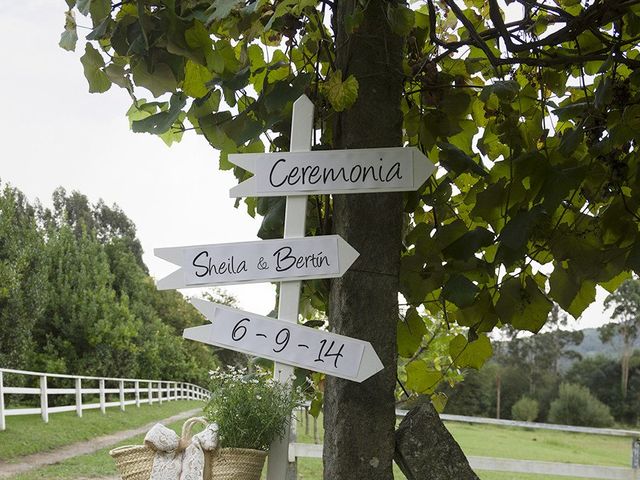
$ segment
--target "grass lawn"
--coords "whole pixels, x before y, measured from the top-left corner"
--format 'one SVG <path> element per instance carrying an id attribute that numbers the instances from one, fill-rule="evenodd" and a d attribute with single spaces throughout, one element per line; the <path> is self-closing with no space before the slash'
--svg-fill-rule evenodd
<path id="1" fill-rule="evenodd" d="M 533 430 L 485 425 L 467 424 L 447 421 L 446 426 L 461 446 L 466 455 L 473 456 L 500 457 L 516 459 L 626 467 L 630 465 L 631 439 L 619 437 L 609 437 L 541 430 Z M 493 472 L 477 472 L 482 480 L 578 480 L 571 477 Z M 321 459 L 299 459 L 299 480 L 321 480 L 322 464 Z M 298 441 L 302 442 L 313 443 L 312 417 L 309 417 L 309 434 L 304 431 L 303 414 L 298 423 Z M 395 479 L 406 479 L 395 465 L 394 465 Z M 321 441 L 323 435 L 321 418 L 318 418 L 318 435 Z"/>
<path id="2" fill-rule="evenodd" d="M 117 408 L 109 408 L 104 415 L 97 410 L 84 411 L 82 418 L 78 418 L 74 412 L 64 412 L 50 415 L 48 424 L 44 423 L 39 415 L 17 416 L 7 417 L 6 422 L 7 429 L 0 432 L 0 460 L 10 460 L 20 456 L 46 451 L 99 436 L 142 426 L 156 420 L 160 420 L 185 411 L 200 407 L 204 404 L 199 401 L 172 401 L 161 404 L 143 405 L 139 408 L 129 405 L 124 413 Z"/>
<path id="3" fill-rule="evenodd" d="M 630 461 L 630 439 L 565 433 L 552 431 L 538 431 L 481 425 L 472 425 L 448 422 L 447 426 L 461 445 L 466 454 L 474 456 L 487 456 L 562 462 L 619 466 L 627 466 Z M 11 477 L 11 480 L 66 480 L 81 477 L 97 477 L 115 474 L 115 466 L 108 454 L 108 448 L 92 454 L 86 455 L 19 476 Z M 560 477 L 545 475 L 534 475 L 494 472 L 477 472 L 482 480 L 580 480 L 569 477 Z M 298 461 L 298 480 L 322 480 L 322 459 L 303 458 Z M 298 441 L 312 443 L 312 427 L 307 435 L 303 423 L 299 421 L 298 430 Z M 143 435 L 122 442 L 121 444 L 141 444 Z M 395 478 L 399 480 L 406 479 L 395 466 Z M 169 426 L 178 432 L 181 427 L 182 421 Z M 322 438 L 321 420 L 319 422 L 320 436 Z"/>

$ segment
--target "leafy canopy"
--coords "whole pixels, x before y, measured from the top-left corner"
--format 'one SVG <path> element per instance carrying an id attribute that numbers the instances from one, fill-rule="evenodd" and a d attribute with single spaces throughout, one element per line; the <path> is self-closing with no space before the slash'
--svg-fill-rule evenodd
<path id="1" fill-rule="evenodd" d="M 640 75 L 637 43 L 640 38 L 640 5 L 637 1 L 521 0 L 509 2 L 509 14 L 494 0 L 427 0 L 408 3 L 358 1 L 345 21 L 348 32 L 356 33 L 367 8 L 384 8 L 392 30 L 405 38 L 403 113 L 405 144 L 419 147 L 439 169 L 418 191 L 406 195 L 407 230 L 402 255 L 401 290 L 409 306 L 447 323 L 468 328 L 467 338 L 450 334 L 449 352 L 455 366 L 479 366 L 491 352 L 485 334 L 501 324 L 536 332 L 544 325 L 554 301 L 576 318 L 594 300 L 597 284 L 612 292 L 640 266 L 638 146 L 640 131 Z M 128 114 L 134 131 L 155 133 L 169 144 L 180 139 L 185 130 L 194 130 L 220 152 L 220 169 L 233 171 L 240 182 L 249 174 L 227 162 L 228 153 L 288 149 L 292 101 L 305 92 L 316 105 L 318 132 L 314 148 L 331 148 L 333 121 L 358 99 L 358 78 L 335 68 L 335 35 L 330 21 L 334 2 L 305 0 L 101 0 L 66 0 L 69 7 L 60 46 L 71 50 L 76 44 L 75 13 L 86 16 L 92 24 L 82 61 L 90 92 L 106 92 L 114 83 L 127 91 L 134 100 Z M 282 235 L 284 199 L 245 199 L 248 213 L 265 216 L 260 233 L 264 238 Z M 330 197 L 310 198 L 308 234 L 331 233 L 332 206 Z M 401 330 L 400 355 L 418 362 L 417 352 L 427 344 L 426 326 Z M 326 310 L 327 282 L 310 282 L 304 289 L 306 305 Z M 436 382 L 444 376 L 430 359 L 427 368 Z"/>

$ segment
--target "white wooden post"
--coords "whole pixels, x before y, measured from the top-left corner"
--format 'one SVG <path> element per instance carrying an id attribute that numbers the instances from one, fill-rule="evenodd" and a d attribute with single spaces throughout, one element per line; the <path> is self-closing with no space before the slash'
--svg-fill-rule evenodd
<path id="1" fill-rule="evenodd" d="M 100 410 L 104 415 L 106 412 L 105 391 L 105 380 L 100 378 L 99 383 L 99 396 Z"/>
<path id="2" fill-rule="evenodd" d="M 140 407 L 141 402 L 140 401 L 140 394 L 139 381 L 136 380 L 134 385 L 135 393 L 135 403 L 136 407 Z"/>
<path id="3" fill-rule="evenodd" d="M 76 412 L 77 416 L 81 418 L 83 416 L 82 399 L 82 385 L 81 378 L 75 378 L 75 394 Z"/>
<path id="4" fill-rule="evenodd" d="M 41 408 L 41 415 L 44 422 L 48 424 L 49 418 L 48 405 L 47 382 L 47 376 L 40 376 L 40 386 Z"/>
<path id="5" fill-rule="evenodd" d="M 313 125 L 314 104 L 304 95 L 295 101 L 293 106 L 292 127 L 290 139 L 290 151 L 294 152 L 310 151 Z M 306 212 L 308 197 L 304 195 L 286 197 L 286 203 L 284 233 L 284 238 L 296 238 L 305 236 Z M 270 447 L 267 475 L 267 480 L 283 480 L 289 478 L 289 469 L 288 454 L 290 437 L 288 428 L 283 438 L 273 443 Z M 297 281 L 280 282 L 278 314 L 278 319 L 296 323 L 298 319 L 301 282 Z M 284 383 L 290 381 L 293 376 L 293 367 L 276 363 L 274 370 L 276 379 Z"/>
<path id="6" fill-rule="evenodd" d="M 4 431 L 6 429 L 5 414 L 4 394 L 3 373 L 4 372 L 0 371 L 0 431 Z"/>
<path id="7" fill-rule="evenodd" d="M 120 409 L 121 411 L 125 411 L 125 398 L 124 385 L 124 381 L 120 379 L 119 384 L 119 393 Z"/>
<path id="8" fill-rule="evenodd" d="M 148 382 L 148 396 L 149 404 L 150 406 L 153 402 L 153 395 L 152 382 Z"/>
<path id="9" fill-rule="evenodd" d="M 179 385 L 179 398 L 180 400 L 184 399 L 184 383 L 181 382 Z"/>
<path id="10" fill-rule="evenodd" d="M 163 397 L 162 382 L 158 382 L 158 392 L 159 404 L 162 404 L 163 402 Z"/>

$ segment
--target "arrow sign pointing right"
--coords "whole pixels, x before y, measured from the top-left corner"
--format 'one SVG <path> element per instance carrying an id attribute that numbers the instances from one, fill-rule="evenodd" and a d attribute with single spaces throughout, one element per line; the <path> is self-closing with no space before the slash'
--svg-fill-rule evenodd
<path id="1" fill-rule="evenodd" d="M 354 381 L 361 382 L 383 369 L 383 365 L 370 343 L 365 341 L 315 329 L 235 309 L 199 299 L 191 299 L 192 303 L 212 324 L 204 325 L 185 329 L 183 334 L 185 338 L 216 346 L 227 348 L 248 354 Z"/>
<path id="2" fill-rule="evenodd" d="M 229 154 L 229 161 L 256 175 L 230 189 L 230 197 L 300 195 L 339 193 L 355 193 L 405 191 L 416 191 L 435 170 L 435 165 L 415 147 L 391 147 L 382 148 L 261 153 Z"/>

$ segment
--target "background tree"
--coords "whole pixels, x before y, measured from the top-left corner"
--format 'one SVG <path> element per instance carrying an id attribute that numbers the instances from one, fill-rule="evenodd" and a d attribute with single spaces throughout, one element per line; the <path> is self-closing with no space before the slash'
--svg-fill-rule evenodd
<path id="1" fill-rule="evenodd" d="M 391 479 L 394 377 L 398 289 L 409 304 L 467 328 L 467 335 L 452 338 L 449 347 L 454 366 L 480 365 L 491 354 L 486 334 L 499 324 L 537 333 L 545 323 L 554 301 L 576 318 L 594 300 L 596 284 L 613 291 L 640 266 L 638 164 L 638 137 L 640 130 L 639 22 L 637 1 L 516 1 L 509 16 L 498 0 L 420 1 L 406 5 L 399 1 L 198 0 L 66 0 L 70 10 L 60 45 L 72 50 L 77 40 L 74 11 L 90 17 L 93 25 L 81 59 L 91 92 L 104 92 L 116 83 L 134 98 L 129 114 L 133 131 L 154 133 L 170 144 L 192 128 L 220 152 L 220 167 L 245 180 L 249 174 L 227 162 L 227 153 L 287 149 L 292 101 L 305 91 L 317 107 L 315 148 L 330 148 L 417 145 L 440 169 L 416 192 L 406 195 L 312 197 L 309 201 L 309 234 L 340 233 L 362 253 L 358 262 L 340 281 L 311 283 L 304 293 L 330 316 L 333 331 L 370 340 L 386 366 L 383 372 L 359 386 L 332 379 L 327 382 L 325 420 L 331 432 L 326 441 L 325 474 L 328 478 Z M 282 198 L 244 200 L 249 213 L 264 215 L 261 236 L 281 235 L 284 203 Z M 425 373 L 415 368 L 406 381 L 419 384 Z"/>
<path id="2" fill-rule="evenodd" d="M 640 333 L 640 281 L 634 278 L 626 281 L 613 293 L 606 298 L 604 304 L 606 309 L 613 306 L 612 320 L 615 321 L 599 328 L 600 337 L 603 342 L 608 342 L 612 340 L 617 333 L 622 339 L 623 348 L 621 354 L 621 386 L 623 397 L 626 397 L 628 389 L 629 379 L 630 360 L 633 352 L 633 346 Z"/>
<path id="3" fill-rule="evenodd" d="M 187 344 L 181 337 L 183 328 L 203 323 L 201 315 L 177 292 L 158 291 L 142 260 L 142 251 L 133 224 L 117 206 L 109 207 L 100 201 L 92 205 L 84 195 L 59 189 L 54 192 L 52 210 L 30 204 L 17 189 L 4 185 L 0 194 L 0 322 L 0 364 L 4 367 L 64 373 L 142 378 L 160 378 L 179 381 L 191 381 L 206 385 L 209 372 L 219 361 L 208 346 Z M 220 301 L 231 302 L 233 297 L 223 296 Z"/>

